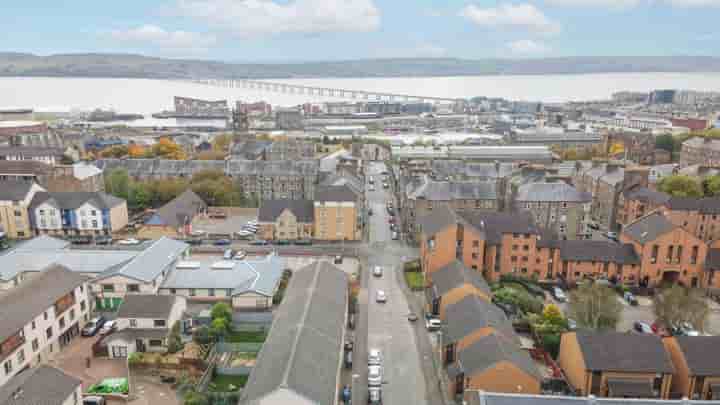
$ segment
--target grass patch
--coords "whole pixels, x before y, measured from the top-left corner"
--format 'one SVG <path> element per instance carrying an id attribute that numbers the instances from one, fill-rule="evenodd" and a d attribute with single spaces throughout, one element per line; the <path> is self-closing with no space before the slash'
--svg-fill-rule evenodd
<path id="1" fill-rule="evenodd" d="M 264 343 L 267 337 L 267 332 L 263 331 L 232 331 L 225 336 L 225 341 L 231 343 Z"/>
<path id="2" fill-rule="evenodd" d="M 422 272 L 405 272 L 404 274 L 407 285 L 413 290 L 420 290 L 424 289 L 424 280 Z"/>
<path id="3" fill-rule="evenodd" d="M 237 359 L 246 360 L 253 360 L 257 358 L 258 354 L 259 353 L 249 352 L 239 352 L 233 354 L 233 357 Z"/>
<path id="4" fill-rule="evenodd" d="M 212 391 L 219 392 L 231 392 L 236 391 L 245 386 L 247 382 L 249 376 L 245 375 L 236 376 L 228 375 L 218 375 L 216 374 L 211 381 L 209 387 Z M 231 389 L 231 385 L 235 387 L 235 390 Z"/>

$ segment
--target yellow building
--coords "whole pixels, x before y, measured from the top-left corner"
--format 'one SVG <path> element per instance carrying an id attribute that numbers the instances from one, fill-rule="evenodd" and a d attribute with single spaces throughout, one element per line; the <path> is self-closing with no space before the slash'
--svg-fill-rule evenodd
<path id="1" fill-rule="evenodd" d="M 0 225 L 3 236 L 11 239 L 24 238 L 28 238 L 33 236 L 31 229 L 28 208 L 36 192 L 44 191 L 44 189 L 34 182 L 15 180 L 5 180 L 0 182 Z"/>
<path id="2" fill-rule="evenodd" d="M 359 197 L 349 187 L 344 186 L 331 186 L 319 187 L 316 191 L 314 203 L 314 216 L 315 220 L 314 229 L 315 238 L 319 240 L 345 240 L 352 241 L 362 239 L 362 228 L 359 221 Z"/>

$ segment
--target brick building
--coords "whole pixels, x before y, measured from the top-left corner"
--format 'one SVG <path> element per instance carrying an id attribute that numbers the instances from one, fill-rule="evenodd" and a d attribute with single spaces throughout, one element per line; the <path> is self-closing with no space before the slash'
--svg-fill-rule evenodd
<path id="1" fill-rule="evenodd" d="M 720 165 L 720 140 L 700 137 L 693 137 L 682 143 L 680 155 L 680 165 L 684 167 L 685 166 L 695 165 L 716 166 Z"/>
<path id="2" fill-rule="evenodd" d="M 619 209 L 618 222 L 623 226 L 638 219 L 651 212 L 664 206 L 671 198 L 668 194 L 637 185 L 626 190 L 621 195 L 619 201 Z"/>

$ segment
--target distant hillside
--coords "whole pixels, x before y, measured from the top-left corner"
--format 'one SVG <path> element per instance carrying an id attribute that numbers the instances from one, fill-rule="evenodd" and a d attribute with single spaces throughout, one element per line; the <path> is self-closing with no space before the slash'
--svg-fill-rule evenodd
<path id="1" fill-rule="evenodd" d="M 447 76 L 482 75 L 523 75 L 646 72 L 720 72 L 720 58 L 699 56 L 687 57 L 579 57 L 532 59 L 501 59 L 471 60 L 444 58 L 381 59 L 329 62 L 238 64 L 210 61 L 166 59 L 134 55 L 112 54 L 77 54 L 42 56 L 18 53 L 0 53 L 0 76 L 101 77 L 154 78 L 176 79 L 197 78 L 245 78 L 378 77 Z"/>

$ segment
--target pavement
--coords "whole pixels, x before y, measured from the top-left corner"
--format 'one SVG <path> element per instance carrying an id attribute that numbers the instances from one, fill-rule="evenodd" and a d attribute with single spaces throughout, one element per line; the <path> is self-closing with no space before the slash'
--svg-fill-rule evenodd
<path id="1" fill-rule="evenodd" d="M 360 314 L 355 334 L 355 342 L 356 346 L 353 375 L 353 403 L 360 404 L 367 403 L 367 348 L 379 348 L 383 354 L 383 403 L 415 405 L 440 403 L 428 397 L 425 370 L 422 360 L 431 353 L 423 354 L 416 335 L 417 323 L 408 322 L 407 315 L 417 310 L 412 308 L 404 287 L 402 268 L 403 257 L 417 256 L 417 252 L 398 241 L 392 241 L 389 228 L 386 201 L 391 198 L 390 192 L 377 186 L 374 192 L 368 191 L 366 195 L 367 201 L 374 214 L 370 219 L 369 243 L 366 252 L 360 252 L 361 258 L 367 254 L 367 262 L 362 273 L 359 301 Z M 385 167 L 383 163 L 371 163 L 368 169 L 369 175 L 373 175 L 377 181 Z M 387 303 L 376 303 L 375 298 L 378 290 L 383 290 L 387 296 Z M 374 277 L 370 275 L 373 266 L 380 266 L 384 269 L 382 277 Z"/>
<path id="2" fill-rule="evenodd" d="M 78 336 L 55 357 L 48 363 L 79 379 L 82 381 L 82 388 L 84 392 L 92 385 L 105 378 L 118 377 L 127 377 L 128 373 L 126 361 L 117 359 L 97 358 L 92 356 L 92 346 L 99 338 L 99 336 L 87 338 Z M 90 358 L 90 368 L 87 367 L 87 359 Z"/>

